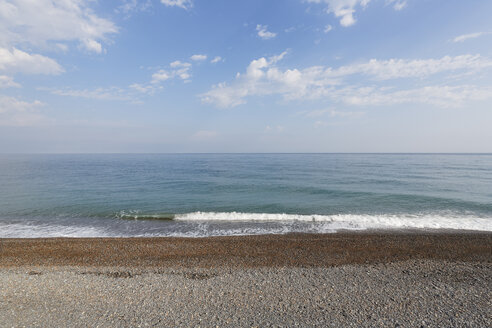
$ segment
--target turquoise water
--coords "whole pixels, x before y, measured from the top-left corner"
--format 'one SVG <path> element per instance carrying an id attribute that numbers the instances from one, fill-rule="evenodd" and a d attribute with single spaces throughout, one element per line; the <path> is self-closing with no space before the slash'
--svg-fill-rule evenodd
<path id="1" fill-rule="evenodd" d="M 197 236 L 305 232 L 334 232 L 342 230 L 381 229 L 458 229 L 492 231 L 492 155 L 457 154 L 149 154 L 119 155 L 0 155 L 0 237 L 85 236 Z"/>

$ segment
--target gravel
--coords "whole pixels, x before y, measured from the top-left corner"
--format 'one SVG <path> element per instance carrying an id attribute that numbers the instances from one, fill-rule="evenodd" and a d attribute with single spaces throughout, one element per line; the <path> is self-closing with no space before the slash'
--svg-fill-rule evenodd
<path id="1" fill-rule="evenodd" d="M 492 327 L 492 262 L 453 262 L 431 259 L 419 259 L 397 262 L 345 265 L 333 267 L 272 267 L 242 268 L 233 267 L 199 268 L 87 267 L 82 266 L 20 267 L 0 268 L 0 327 L 228 327 L 442 327 Z"/>

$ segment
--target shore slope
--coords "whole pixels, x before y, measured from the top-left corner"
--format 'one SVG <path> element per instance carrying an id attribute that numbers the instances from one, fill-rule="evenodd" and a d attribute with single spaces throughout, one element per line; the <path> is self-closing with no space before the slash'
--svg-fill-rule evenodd
<path id="1" fill-rule="evenodd" d="M 174 326 L 237 327 L 290 326 L 355 327 L 488 327 L 492 322 L 492 233 L 340 233 L 328 235 L 283 235 L 205 238 L 189 239 L 184 238 L 0 239 L 0 325 L 41 327 L 72 326 L 128 327 L 143 326 L 165 327 Z"/>

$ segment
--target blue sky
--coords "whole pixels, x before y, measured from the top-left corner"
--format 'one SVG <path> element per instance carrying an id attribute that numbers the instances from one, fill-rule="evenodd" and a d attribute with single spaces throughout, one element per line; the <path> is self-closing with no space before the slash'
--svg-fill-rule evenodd
<path id="1" fill-rule="evenodd" d="M 426 0 L 161 0 L 92 1 L 86 0 L 0 0 L 0 152 L 367 152 L 492 152 L 492 1 Z"/>

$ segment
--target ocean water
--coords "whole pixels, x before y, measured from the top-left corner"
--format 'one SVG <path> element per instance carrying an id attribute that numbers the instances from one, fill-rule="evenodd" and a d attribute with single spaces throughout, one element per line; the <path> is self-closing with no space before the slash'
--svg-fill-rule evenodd
<path id="1" fill-rule="evenodd" d="M 46 237 L 155 236 L 186 236 L 195 237 L 225 235 L 280 234 L 292 232 L 329 233 L 345 230 L 388 229 L 448 229 L 492 231 L 492 154 L 480 154 L 145 154 L 85 155 L 0 155 L 0 237 Z"/>

